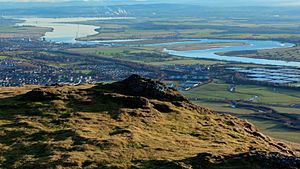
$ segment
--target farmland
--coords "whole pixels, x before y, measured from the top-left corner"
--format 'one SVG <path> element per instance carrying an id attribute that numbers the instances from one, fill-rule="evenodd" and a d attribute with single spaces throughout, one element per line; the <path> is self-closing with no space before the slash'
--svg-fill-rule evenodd
<path id="1" fill-rule="evenodd" d="M 96 40 L 119 39 L 158 39 L 167 38 L 171 39 L 182 38 L 210 38 L 233 39 L 262 39 L 266 40 L 275 39 L 291 42 L 297 42 L 300 37 L 298 27 L 293 21 L 281 23 L 266 23 L 270 21 L 262 21 L 259 23 L 253 23 L 237 18 L 220 19 L 218 18 L 207 18 L 176 17 L 172 18 L 142 18 L 126 20 L 115 20 L 111 22 L 103 21 L 91 21 L 81 22 L 79 23 L 94 25 L 101 27 L 101 29 L 98 29 L 99 34 L 80 39 L 83 40 Z"/>
<path id="2" fill-rule="evenodd" d="M 152 65 L 164 65 L 185 64 L 206 64 L 211 65 L 219 63 L 220 64 L 225 63 L 221 61 L 214 61 L 199 59 L 188 58 L 182 57 L 172 56 L 162 52 L 162 51 L 164 47 L 162 46 L 158 46 L 160 47 L 103 47 L 89 48 L 69 49 L 67 50 L 75 53 L 84 54 L 89 54 L 98 57 L 105 57 L 118 59 L 135 62 Z M 172 46 L 168 46 L 168 48 L 173 49 L 182 48 L 182 46 L 176 45 Z M 209 47 L 204 44 L 202 47 L 204 48 L 208 48 Z M 196 47 L 194 46 L 189 46 L 192 47 Z M 217 45 L 219 44 L 215 44 L 213 45 Z M 202 45 L 197 45 L 200 46 Z"/>
<path id="3" fill-rule="evenodd" d="M 242 57 L 259 58 L 277 60 L 296 61 L 300 61 L 300 48 L 299 46 L 295 46 L 295 47 L 284 49 L 277 49 L 267 50 L 249 51 L 239 51 L 235 52 L 221 53 L 221 55 L 222 55 L 233 56 L 231 55 Z"/>
<path id="4" fill-rule="evenodd" d="M 197 104 L 204 106 L 209 107 L 214 110 L 221 112 L 226 112 L 239 117 L 244 118 L 248 120 L 256 125 L 265 133 L 275 138 L 288 140 L 294 142 L 300 143 L 300 137 L 299 130 L 289 128 L 281 123 L 283 122 L 278 122 L 278 118 L 266 118 L 263 116 L 256 115 L 255 111 L 243 108 L 236 108 L 232 107 L 231 101 L 242 100 L 246 100 L 255 96 L 257 96 L 257 99 L 253 101 L 255 105 L 259 105 L 269 107 L 273 109 L 279 113 L 283 115 L 292 116 L 298 120 L 300 117 L 300 109 L 292 106 L 300 102 L 300 91 L 290 90 L 273 87 L 265 87 L 253 85 L 240 85 L 236 86 L 236 92 L 230 92 L 229 90 L 230 84 L 226 84 L 225 82 L 218 80 L 212 81 L 212 83 L 195 88 L 189 91 L 184 92 L 184 95 L 192 100 Z"/>

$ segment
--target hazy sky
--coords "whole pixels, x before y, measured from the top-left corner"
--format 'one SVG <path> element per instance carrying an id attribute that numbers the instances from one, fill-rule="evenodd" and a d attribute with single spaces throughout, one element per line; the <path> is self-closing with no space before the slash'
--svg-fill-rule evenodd
<path id="1" fill-rule="evenodd" d="M 300 6 L 300 0 L 130 0 L 131 2 L 146 3 L 174 3 L 172 2 L 181 3 L 186 3 L 184 4 L 193 3 L 205 5 L 228 6 L 249 6 L 247 5 L 256 6 Z M 75 1 L 73 0 L 0 0 L 0 2 L 54 2 L 71 1 Z M 74 0 L 77 1 L 89 1 L 89 2 L 93 1 L 97 1 L 118 2 L 118 1 L 123 3 L 127 1 L 117 0 Z"/>

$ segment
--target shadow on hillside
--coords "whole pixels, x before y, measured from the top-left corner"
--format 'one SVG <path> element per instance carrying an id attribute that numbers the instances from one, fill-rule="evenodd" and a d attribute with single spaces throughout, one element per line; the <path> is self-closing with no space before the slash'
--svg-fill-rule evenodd
<path id="1" fill-rule="evenodd" d="M 99 141 L 92 139 L 82 137 L 75 132 L 77 131 L 70 129 L 64 129 L 62 121 L 67 121 L 71 114 L 78 111 L 99 113 L 105 111 L 113 117 L 115 118 L 121 107 L 116 104 L 112 103 L 108 100 L 100 95 L 100 96 L 90 94 L 90 101 L 84 102 L 71 97 L 70 100 L 64 101 L 70 111 L 58 109 L 53 106 L 51 99 L 46 99 L 40 102 L 31 100 L 30 98 L 24 98 L 25 95 L 21 95 L 13 97 L 0 99 L 0 157 L 6 159 L 2 163 L 0 160 L 0 168 L 13 168 L 16 162 L 22 162 L 23 168 L 48 168 L 57 164 L 65 164 L 61 161 L 52 161 L 50 156 L 55 152 L 61 152 L 82 151 L 82 145 L 85 144 L 94 145 L 100 148 L 106 148 L 109 143 L 105 141 Z M 48 142 L 56 142 L 65 141 L 71 138 L 71 147 L 66 147 L 62 144 L 54 145 Z M 49 126 L 53 126 L 52 131 L 48 130 Z M 89 89 L 80 91 L 89 93 Z"/>
<path id="2" fill-rule="evenodd" d="M 300 158 L 287 156 L 276 153 L 272 153 L 253 151 L 255 152 L 249 152 L 237 154 L 227 155 L 215 155 L 208 153 L 201 153 L 194 157 L 187 158 L 182 160 L 175 161 L 163 160 L 153 160 L 137 161 L 133 162 L 140 167 L 133 167 L 130 169 L 137 169 L 135 168 L 144 169 L 170 169 L 168 168 L 177 169 L 189 168 L 196 169 L 219 169 L 223 168 L 230 169 L 248 169 L 267 168 L 278 169 L 287 168 L 285 169 L 300 168 Z"/>
<path id="3" fill-rule="evenodd" d="M 54 166 L 61 165 L 67 167 L 70 165 L 74 165 L 74 167 L 79 167 L 77 163 L 71 164 L 63 160 L 64 153 L 75 152 L 80 152 L 85 151 L 83 145 L 87 145 L 96 146 L 100 149 L 104 149 L 109 148 L 110 144 L 109 141 L 105 140 L 101 141 L 90 138 L 85 138 L 80 136 L 74 130 L 70 129 L 64 129 L 53 131 L 48 131 L 42 130 L 35 132 L 31 133 L 23 131 L 28 126 L 24 125 L 21 130 L 17 127 L 13 128 L 8 128 L 12 131 L 5 131 L 3 135 L 1 133 L 0 142 L 0 150 L 2 151 L 0 155 L 6 160 L 0 164 L 0 168 L 14 168 L 15 163 L 18 162 L 18 163 L 22 162 L 22 168 L 26 169 L 45 168 L 57 168 Z M 60 152 L 62 155 L 57 161 L 50 158 L 56 152 Z M 63 142 L 71 139 L 71 145 L 67 146 L 63 144 L 59 144 L 59 142 Z M 1 130 L 7 129 L 4 125 L 0 125 Z M 1 149 L 5 147 L 8 148 Z M 29 159 L 28 157 L 33 157 Z"/>
<path id="4" fill-rule="evenodd" d="M 0 163 L 0 168 L 13 168 L 16 162 L 24 161 L 24 168 L 48 168 L 57 164 L 68 165 L 74 165 L 65 163 L 62 161 L 51 161 L 50 156 L 56 152 L 69 152 L 84 151 L 83 145 L 89 145 L 98 147 L 100 149 L 108 149 L 112 144 L 107 140 L 97 140 L 80 136 L 76 130 L 63 128 L 66 121 L 67 123 L 70 116 L 78 116 L 77 112 L 98 113 L 105 113 L 109 115 L 114 119 L 118 118 L 120 114 L 120 109 L 125 108 L 139 108 L 147 104 L 147 100 L 137 97 L 126 96 L 110 92 L 104 89 L 100 85 L 92 88 L 78 90 L 74 93 L 68 94 L 66 98 L 62 93 L 40 93 L 44 98 L 38 98 L 42 100 L 37 102 L 36 98 L 28 98 L 26 94 L 8 98 L 0 99 L 0 151 L 0 155 L 6 160 Z M 71 145 L 67 146 L 63 144 L 52 144 L 66 141 L 71 139 Z M 52 102 L 57 100 L 64 106 L 56 108 Z M 115 132 L 125 132 L 120 129 Z M 34 93 L 38 96 L 39 93 Z M 41 166 L 36 166 L 38 164 Z"/>
<path id="5" fill-rule="evenodd" d="M 14 119 L 17 115 L 26 116 L 32 116 L 47 117 L 49 118 L 64 114 L 65 116 L 67 112 L 76 112 L 99 113 L 108 113 L 113 118 L 117 118 L 117 115 L 121 108 L 136 108 L 145 104 L 137 97 L 131 97 L 119 96 L 112 94 L 108 91 L 102 89 L 101 85 L 86 89 L 78 89 L 75 93 L 69 94 L 63 94 L 59 91 L 42 91 L 37 90 L 31 93 L 8 98 L 0 99 L 0 119 Z M 60 101 L 63 107 L 58 106 L 52 103 L 55 101 Z"/>
<path id="6" fill-rule="evenodd" d="M 76 97 L 71 98 L 67 105 L 68 108 L 72 109 L 72 111 L 77 112 L 100 113 L 107 113 L 114 119 L 118 119 L 120 114 L 120 110 L 124 108 L 132 109 L 147 108 L 148 104 L 149 104 L 147 99 L 142 98 L 138 96 L 131 96 L 123 95 L 119 93 L 115 93 L 115 91 L 108 90 L 105 86 L 106 85 L 99 85 L 92 88 L 83 90 L 79 90 L 78 94 L 85 97 L 83 98 L 74 98 Z"/>

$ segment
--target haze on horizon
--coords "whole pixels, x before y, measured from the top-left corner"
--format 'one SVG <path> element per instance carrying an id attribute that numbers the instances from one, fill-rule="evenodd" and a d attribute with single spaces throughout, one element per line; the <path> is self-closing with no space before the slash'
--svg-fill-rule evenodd
<path id="1" fill-rule="evenodd" d="M 241 0 L 216 0 L 212 1 L 208 0 L 185 0 L 187 1 L 181 0 L 130 0 L 123 2 L 125 1 L 119 0 L 0 0 L 0 4 L 1 2 L 12 3 L 16 2 L 29 3 L 55 3 L 72 2 L 93 3 L 102 3 L 106 5 L 111 5 L 109 4 L 115 5 L 120 4 L 124 5 L 125 4 L 136 4 L 167 3 L 175 3 L 194 4 L 208 6 L 218 6 L 216 7 L 225 6 L 284 6 L 291 7 L 300 6 L 300 1 L 298 0 L 263 0 L 265 1 L 257 0 L 247 0 L 249 1 Z"/>

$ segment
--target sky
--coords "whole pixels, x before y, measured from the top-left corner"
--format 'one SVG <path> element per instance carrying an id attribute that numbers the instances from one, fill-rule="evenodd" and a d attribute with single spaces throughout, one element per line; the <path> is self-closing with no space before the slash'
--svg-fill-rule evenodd
<path id="1" fill-rule="evenodd" d="M 131 1 L 131 3 L 135 3 L 133 2 L 140 3 L 175 3 L 196 4 L 202 5 L 217 6 L 300 6 L 300 0 L 126 0 L 128 1 L 120 0 L 0 0 L 0 2 L 52 2 L 73 1 L 80 1 L 85 2 L 90 1 L 88 2 L 97 1 L 101 1 L 109 3 L 113 2 L 117 3 L 118 1 L 123 3 L 126 2 Z"/>

